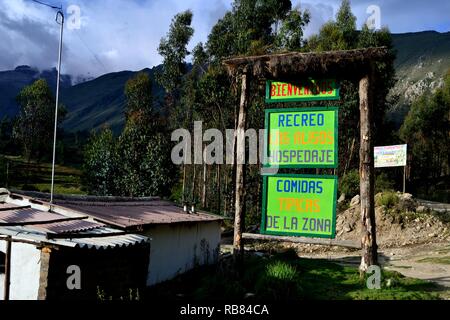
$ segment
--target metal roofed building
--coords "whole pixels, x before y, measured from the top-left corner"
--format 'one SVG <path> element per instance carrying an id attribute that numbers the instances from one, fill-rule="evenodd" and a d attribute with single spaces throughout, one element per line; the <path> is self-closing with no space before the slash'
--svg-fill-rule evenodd
<path id="1" fill-rule="evenodd" d="M 168 280 L 197 266 L 216 263 L 218 259 L 220 246 L 222 217 L 205 212 L 199 211 L 192 213 L 185 212 L 182 208 L 169 201 L 162 200 L 157 197 L 134 198 L 118 197 L 76 196 L 54 195 L 54 203 L 68 210 L 89 216 L 97 223 L 102 223 L 121 230 L 140 234 L 151 238 L 150 258 L 147 279 L 148 286 Z M 48 199 L 48 194 L 33 192 L 26 192 L 26 194 L 38 199 Z"/>
<path id="2" fill-rule="evenodd" d="M 129 289 L 141 289 L 146 285 L 150 244 L 150 239 L 142 235 L 132 234 L 97 221 L 85 214 L 56 205 L 50 207 L 48 203 L 20 195 L 12 194 L 5 189 L 0 189 L 0 299 L 28 300 L 45 299 L 95 299 L 99 292 L 118 298 L 122 294 L 129 295 Z M 70 276 L 76 276 L 79 270 L 79 280 Z M 80 283 L 81 289 L 74 289 Z"/>

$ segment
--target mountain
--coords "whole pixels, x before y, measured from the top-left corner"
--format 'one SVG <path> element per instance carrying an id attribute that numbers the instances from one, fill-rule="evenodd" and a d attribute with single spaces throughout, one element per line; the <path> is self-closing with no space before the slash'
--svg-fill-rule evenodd
<path id="1" fill-rule="evenodd" d="M 4 116 L 12 117 L 16 115 L 18 111 L 18 107 L 16 101 L 16 97 L 22 88 L 40 78 L 46 79 L 54 93 L 56 90 L 56 84 L 57 72 L 55 68 L 50 70 L 45 70 L 41 72 L 37 69 L 25 65 L 23 66 L 19 66 L 13 70 L 7 71 L 0 71 L 0 119 Z M 72 83 L 71 76 L 67 75 L 61 75 L 61 89 L 70 87 Z"/>
<path id="2" fill-rule="evenodd" d="M 394 47 L 397 51 L 397 57 L 395 63 L 396 75 L 398 80 L 396 85 L 391 91 L 391 95 L 398 95 L 398 100 L 394 107 L 390 112 L 391 117 L 397 125 L 401 124 L 409 109 L 410 104 L 419 96 L 427 91 L 431 92 L 443 85 L 443 78 L 445 74 L 450 68 L 450 32 L 442 33 L 430 31 L 412 33 L 392 34 Z"/>
<path id="3" fill-rule="evenodd" d="M 127 71 L 106 74 L 90 81 L 84 82 L 62 90 L 61 95 L 61 100 L 67 108 L 68 112 L 64 125 L 64 129 L 72 132 L 79 131 L 97 129 L 107 123 L 113 131 L 118 132 L 123 127 L 124 121 L 124 111 L 125 103 L 124 88 L 127 81 L 139 72 Z M 152 81 L 152 93 L 156 101 L 162 99 L 164 92 L 162 88 L 155 82 L 155 72 L 161 67 L 158 66 L 151 69 L 146 68 L 140 71 L 147 73 Z"/>
<path id="4" fill-rule="evenodd" d="M 392 34 L 394 47 L 397 51 L 397 58 L 395 62 L 398 81 L 396 85 L 391 91 L 391 95 L 399 98 L 389 113 L 390 117 L 399 127 L 409 109 L 411 102 L 425 91 L 433 91 L 443 83 L 443 76 L 450 67 L 450 32 L 442 33 L 431 31 L 397 34 Z M 68 131 L 75 131 L 97 129 L 106 123 L 117 133 L 124 124 L 124 108 L 125 104 L 124 87 L 127 80 L 134 76 L 138 72 L 126 71 L 110 73 L 91 80 L 78 78 L 72 81 L 79 84 L 71 85 L 72 79 L 68 76 L 62 76 L 61 102 L 67 107 L 69 112 L 63 126 Z M 15 98 L 22 87 L 29 84 L 39 77 L 45 77 L 49 82 L 51 87 L 55 89 L 56 79 L 56 69 L 41 72 L 27 66 L 19 66 L 15 70 L 0 72 L 0 119 L 4 115 L 12 117 L 17 113 L 18 109 L 16 105 Z M 150 75 L 153 85 L 153 95 L 159 102 L 163 99 L 164 91 L 154 80 L 155 72 L 162 67 L 158 66 L 151 69 L 142 70 Z"/>

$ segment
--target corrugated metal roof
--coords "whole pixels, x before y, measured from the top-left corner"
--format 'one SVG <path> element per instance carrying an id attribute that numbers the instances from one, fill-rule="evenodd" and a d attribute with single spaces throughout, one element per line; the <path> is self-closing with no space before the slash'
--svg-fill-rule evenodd
<path id="1" fill-rule="evenodd" d="M 161 200 L 153 200 L 149 201 L 119 202 L 97 202 L 75 201 L 55 201 L 58 205 L 75 210 L 79 212 L 93 217 L 99 221 L 124 228 L 146 225 L 157 224 L 166 224 L 188 222 L 202 222 L 222 220 L 222 217 L 202 212 L 191 214 L 184 212 L 183 209 L 170 202 Z"/>
<path id="2" fill-rule="evenodd" d="M 71 247 L 88 248 L 106 248 L 125 247 L 149 241 L 147 237 L 134 234 L 127 234 L 123 231 L 105 226 L 105 224 L 97 222 L 85 215 L 58 206 L 36 201 L 30 198 L 8 194 L 3 194 L 0 204 L 0 234 L 12 236 L 12 238 Z"/>
<path id="3" fill-rule="evenodd" d="M 13 208 L 12 210 L 5 211 L 0 211 L 0 224 L 21 224 L 45 222 L 52 222 L 66 220 L 69 218 L 60 214 L 48 212 L 32 208 L 18 209 Z"/>
<path id="4" fill-rule="evenodd" d="M 0 202 L 0 210 L 7 210 L 16 209 L 20 207 L 20 206 L 13 204 L 2 202 Z"/>
<path id="5" fill-rule="evenodd" d="M 62 234 L 73 233 L 91 230 L 105 226 L 105 225 L 101 223 L 84 220 L 72 220 L 68 221 L 63 221 L 59 222 L 42 224 L 35 225 L 32 227 L 51 233 Z"/>
<path id="6" fill-rule="evenodd" d="M 96 249 L 107 249 L 121 247 L 128 247 L 149 242 L 151 239 L 147 237 L 135 234 L 126 234 L 111 236 L 107 236 L 108 234 L 112 234 L 119 231 L 115 229 L 104 227 L 91 231 L 92 238 L 68 238 L 48 239 L 45 232 L 30 228 L 29 226 L 10 226 L 8 227 L 0 227 L 0 234 L 12 236 L 16 239 L 20 239 L 45 243 L 69 247 Z"/>

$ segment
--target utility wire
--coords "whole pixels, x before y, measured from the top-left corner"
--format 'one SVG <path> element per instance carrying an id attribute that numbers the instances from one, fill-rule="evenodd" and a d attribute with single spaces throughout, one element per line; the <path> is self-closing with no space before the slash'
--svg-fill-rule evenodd
<path id="1" fill-rule="evenodd" d="M 105 73 L 107 73 L 109 72 L 105 65 L 94 52 L 87 44 L 82 38 L 77 30 L 73 30 L 76 32 L 74 32 L 77 36 L 81 42 L 94 58 L 97 62 L 103 69 Z"/>
<path id="2" fill-rule="evenodd" d="M 58 7 L 57 7 L 53 5 L 48 4 L 37 0 L 30 0 L 32 1 L 39 4 L 49 7 L 53 9 L 55 9 L 62 10 L 62 6 Z"/>

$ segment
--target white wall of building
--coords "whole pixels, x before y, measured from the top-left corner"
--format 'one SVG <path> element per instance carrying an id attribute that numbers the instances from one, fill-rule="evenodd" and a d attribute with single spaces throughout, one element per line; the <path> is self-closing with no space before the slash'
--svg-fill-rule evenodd
<path id="1" fill-rule="evenodd" d="M 221 237 L 220 221 L 207 222 L 184 224 L 180 223 L 172 224 L 152 225 L 145 235 L 152 237 L 149 269 L 149 273 L 147 279 L 147 285 L 153 285 L 173 278 L 177 275 L 185 272 L 196 266 L 215 263 L 217 261 Z"/>
<path id="2" fill-rule="evenodd" d="M 10 299 L 13 300 L 37 300 L 38 296 L 40 272 L 40 251 L 33 245 L 13 242 L 11 248 L 11 264 Z M 0 300 L 4 299 L 3 293 L 4 291 L 4 274 L 0 274 Z M 0 241 L 0 251 L 6 253 L 6 241 Z"/>

